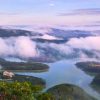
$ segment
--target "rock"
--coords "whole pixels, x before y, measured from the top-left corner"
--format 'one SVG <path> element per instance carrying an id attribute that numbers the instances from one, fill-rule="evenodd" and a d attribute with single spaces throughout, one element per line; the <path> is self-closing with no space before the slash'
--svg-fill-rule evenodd
<path id="1" fill-rule="evenodd" d="M 3 77 L 10 78 L 12 78 L 14 75 L 14 73 L 9 71 L 4 71 L 3 73 Z"/>

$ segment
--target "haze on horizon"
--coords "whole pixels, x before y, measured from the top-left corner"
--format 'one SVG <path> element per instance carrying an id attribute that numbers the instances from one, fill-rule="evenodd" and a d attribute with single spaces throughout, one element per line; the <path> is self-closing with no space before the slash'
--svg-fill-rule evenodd
<path id="1" fill-rule="evenodd" d="M 0 0 L 0 25 L 35 25 L 33 24 L 54 25 L 71 26 L 79 26 L 96 27 L 94 26 L 99 27 L 100 25 L 100 1 L 98 0 Z"/>

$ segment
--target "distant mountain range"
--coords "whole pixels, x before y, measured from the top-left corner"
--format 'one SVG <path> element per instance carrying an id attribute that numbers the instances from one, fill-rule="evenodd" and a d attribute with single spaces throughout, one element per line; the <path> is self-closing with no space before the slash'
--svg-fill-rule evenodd
<path id="1" fill-rule="evenodd" d="M 38 36 L 36 35 L 40 36 L 42 34 L 39 33 L 30 31 L 18 29 L 8 29 L 0 28 L 0 37 L 4 37 L 2 38 L 7 37 L 12 37 L 25 36 Z"/>
<path id="2" fill-rule="evenodd" d="M 67 40 L 67 39 L 76 37 L 77 38 L 90 36 L 95 35 L 89 31 L 75 30 L 65 30 L 53 28 L 50 28 L 50 31 L 47 32 L 43 34 L 43 33 L 36 32 L 32 31 L 30 31 L 19 29 L 12 29 L 0 28 L 0 37 L 10 37 L 25 36 L 44 36 L 42 35 L 46 34 L 50 36 L 53 36 L 59 38 L 63 38 L 61 39 Z"/>
<path id="3" fill-rule="evenodd" d="M 91 36 L 94 35 L 89 31 L 75 30 L 64 30 L 52 28 L 50 33 L 47 34 L 54 36 L 65 39 L 77 37 L 76 38 L 84 37 Z"/>

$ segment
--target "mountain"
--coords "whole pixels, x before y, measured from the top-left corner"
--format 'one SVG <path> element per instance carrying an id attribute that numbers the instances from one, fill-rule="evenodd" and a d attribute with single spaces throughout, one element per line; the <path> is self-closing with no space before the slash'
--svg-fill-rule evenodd
<path id="1" fill-rule="evenodd" d="M 9 37 L 13 37 L 24 36 L 33 36 L 40 35 L 38 36 L 42 35 L 39 33 L 30 31 L 18 29 L 8 29 L 0 28 L 0 37 L 4 37 L 2 38 L 7 37 L 5 38 Z"/>
<path id="2" fill-rule="evenodd" d="M 60 38 L 67 39 L 76 37 L 77 38 L 83 37 L 92 36 L 93 34 L 89 31 L 75 30 L 65 30 L 53 28 L 51 28 L 51 31 L 47 33 L 47 34 Z"/>
<path id="3" fill-rule="evenodd" d="M 61 38 L 65 40 L 68 40 L 66 39 L 77 37 L 75 38 L 85 37 L 93 35 L 96 35 L 94 34 L 93 34 L 89 31 L 75 30 L 65 30 L 53 28 L 47 29 L 49 30 L 45 33 L 40 33 L 35 31 L 31 31 L 20 29 L 14 29 L 0 28 L 0 37 L 10 37 L 14 36 L 12 37 L 23 36 L 43 36 L 45 34 L 46 36 L 46 34 L 50 36 L 48 37 L 53 36 L 57 38 Z M 46 40 L 43 38 L 42 38 L 42 39 Z"/>

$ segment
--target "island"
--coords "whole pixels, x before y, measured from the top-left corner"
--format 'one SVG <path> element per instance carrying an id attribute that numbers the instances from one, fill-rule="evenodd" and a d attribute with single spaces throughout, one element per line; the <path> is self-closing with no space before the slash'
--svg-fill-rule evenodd
<path id="1" fill-rule="evenodd" d="M 61 85 L 57 85 L 47 90 L 47 93 L 49 93 L 53 95 L 55 99 L 56 100 L 96 100 L 96 99 L 87 94 L 84 90 L 77 86 L 69 84 L 59 84 Z"/>
<path id="2" fill-rule="evenodd" d="M 90 61 L 86 61 L 88 62 L 80 62 L 76 63 L 76 66 L 86 72 L 92 73 L 93 75 L 93 73 L 96 74 L 100 73 L 100 62 Z"/>
<path id="3" fill-rule="evenodd" d="M 49 67 L 47 64 L 40 63 L 36 62 L 12 62 L 4 60 L 0 60 L 0 66 L 1 64 L 0 70 L 2 71 L 6 70 L 11 71 L 19 71 L 17 72 L 24 71 L 28 71 L 26 72 L 30 71 L 28 72 L 33 71 L 48 71 Z"/>
<path id="4" fill-rule="evenodd" d="M 88 62 L 80 62 L 76 63 L 76 66 L 86 72 L 88 74 L 93 76 L 91 77 L 95 77 L 94 78 L 90 85 L 91 85 L 91 87 L 97 91 L 99 94 L 100 92 L 100 62 L 90 61 L 86 61 Z"/>

